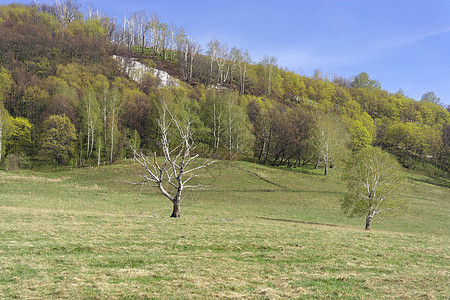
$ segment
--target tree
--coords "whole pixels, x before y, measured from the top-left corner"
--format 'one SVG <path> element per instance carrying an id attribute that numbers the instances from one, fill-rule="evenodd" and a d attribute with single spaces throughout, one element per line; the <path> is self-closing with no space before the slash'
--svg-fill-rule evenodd
<path id="1" fill-rule="evenodd" d="M 348 163 L 344 173 L 344 178 L 347 183 L 348 191 L 345 195 L 341 203 L 342 209 L 347 212 L 349 216 L 366 215 L 366 222 L 365 229 L 370 230 L 370 223 L 374 216 L 382 213 L 386 213 L 401 208 L 403 204 L 398 197 L 398 193 L 401 189 L 402 177 L 400 173 L 400 166 L 394 157 L 378 148 L 370 147 L 363 149 L 351 158 Z"/>
<path id="2" fill-rule="evenodd" d="M 176 119 L 165 104 L 163 104 L 161 116 L 158 121 L 161 136 L 160 141 L 164 159 L 162 164 L 158 163 L 155 151 L 153 157 L 145 156 L 142 151 L 138 152 L 134 149 L 136 161 L 142 166 L 143 170 L 142 176 L 143 180 L 142 184 L 157 187 L 163 195 L 173 203 L 173 211 L 170 217 L 179 218 L 182 192 L 186 188 L 200 187 L 202 185 L 188 185 L 188 182 L 197 176 L 196 171 L 209 165 L 216 161 L 207 161 L 194 167 L 190 165 L 198 158 L 198 154 L 193 155 L 196 146 L 193 140 L 191 128 L 192 123 L 189 119 L 182 122 Z M 171 143 L 172 138 L 177 138 L 181 140 L 175 147 Z"/>
<path id="3" fill-rule="evenodd" d="M 274 77 L 275 73 L 277 69 L 277 59 L 274 57 L 265 55 L 262 59 L 260 63 L 263 67 L 264 73 L 264 81 L 266 90 L 266 94 L 269 95 L 271 94 L 273 85 Z"/>
<path id="4" fill-rule="evenodd" d="M 296 165 L 300 165 L 302 160 L 304 161 L 307 155 L 308 141 L 312 122 L 310 116 L 297 106 L 292 107 L 278 103 L 275 103 L 268 113 L 265 113 L 261 106 L 259 108 L 255 102 L 250 102 L 248 106 L 248 113 L 253 115 L 251 118 L 256 139 L 255 148 L 255 154 L 262 163 L 272 160 L 271 165 L 278 165 L 287 164 L 291 166 Z"/>
<path id="5" fill-rule="evenodd" d="M 421 101 L 424 102 L 428 102 L 436 104 L 439 104 L 440 102 L 440 98 L 436 96 L 434 92 L 432 91 L 430 92 L 428 92 L 423 95 L 422 94 Z"/>
<path id="6" fill-rule="evenodd" d="M 13 81 L 12 83 L 11 75 L 8 73 L 4 67 L 0 68 L 0 162 L 2 158 L 2 143 L 4 135 L 4 128 L 5 120 L 9 120 L 9 115 L 8 111 L 4 108 L 3 103 L 4 100 L 9 93 L 12 86 Z"/>
<path id="7" fill-rule="evenodd" d="M 54 160 L 56 164 L 60 165 L 67 161 L 74 152 L 76 146 L 75 142 L 77 138 L 75 128 L 68 117 L 59 115 L 51 115 L 43 124 L 43 133 L 41 139 L 41 147 L 40 154 L 44 157 L 50 157 Z"/>
<path id="8" fill-rule="evenodd" d="M 66 27 L 69 23 L 73 21 L 78 17 L 79 17 L 79 10 L 78 12 L 79 5 L 76 0 L 66 0 L 64 1 L 56 1 L 54 7 L 55 12 L 56 16 L 63 26 Z"/>
<path id="9" fill-rule="evenodd" d="M 381 140 L 383 147 L 387 149 L 392 153 L 396 154 L 400 159 L 402 164 L 405 164 L 407 156 L 415 156 L 419 157 L 425 153 L 426 146 L 425 139 L 422 128 L 416 124 L 409 122 L 405 123 L 397 122 L 387 127 L 385 131 L 383 139 Z"/>
<path id="10" fill-rule="evenodd" d="M 332 113 L 328 114 L 319 115 L 316 122 L 316 126 L 312 141 L 313 147 L 315 148 L 318 159 L 316 167 L 323 163 L 324 167 L 324 175 L 327 175 L 328 168 L 333 164 L 334 164 L 340 159 L 346 156 L 348 149 L 347 147 L 348 143 L 348 134 L 342 122 L 338 116 Z"/>
<path id="11" fill-rule="evenodd" d="M 141 55 L 145 54 L 144 53 L 144 49 L 146 45 L 146 41 L 145 39 L 149 28 L 148 23 L 148 18 L 144 10 L 141 10 L 141 11 L 134 13 L 133 17 L 136 21 L 137 31 L 136 33 L 138 38 L 138 44 L 141 48 Z"/>
<path id="12" fill-rule="evenodd" d="M 118 130 L 118 126 L 119 114 L 123 106 L 125 100 L 117 87 L 114 85 L 109 94 L 108 99 L 108 113 L 109 111 L 108 117 L 109 121 L 110 141 L 110 163 L 112 163 L 114 159 L 114 148 L 116 141 L 115 137 Z M 116 85 L 117 85 L 117 80 L 115 81 Z"/>
<path id="13" fill-rule="evenodd" d="M 210 61 L 210 69 L 209 73 L 210 79 L 210 84 L 212 84 L 212 80 L 214 79 L 214 66 L 217 61 L 218 60 L 221 46 L 220 42 L 216 39 L 212 39 L 207 45 L 207 52 L 206 52 L 209 57 Z"/>
<path id="14" fill-rule="evenodd" d="M 7 153 L 10 154 L 22 155 L 27 153 L 32 144 L 31 135 L 32 125 L 28 119 L 20 117 L 16 117 L 11 120 L 11 132 L 8 138 L 5 143 Z"/>
<path id="15" fill-rule="evenodd" d="M 3 103 L 0 102 L 0 163 L 2 159 L 3 149 L 3 139 L 8 136 L 11 118 L 7 110 L 4 108 Z"/>
<path id="16" fill-rule="evenodd" d="M 382 88 L 381 87 L 381 85 L 379 81 L 370 79 L 368 74 L 366 72 L 362 72 L 356 76 L 351 84 L 352 87 L 359 88 L 378 89 Z"/>
<path id="17" fill-rule="evenodd" d="M 98 141 L 97 137 L 101 135 L 101 131 L 100 108 L 94 90 L 91 88 L 89 88 L 84 91 L 80 101 L 83 131 L 86 137 L 86 158 L 88 161 L 91 157 L 94 148 L 94 144 Z"/>
<path id="18" fill-rule="evenodd" d="M 245 89 L 247 77 L 247 73 L 249 64 L 251 64 L 251 57 L 248 51 L 249 50 L 236 49 L 235 47 L 234 53 L 238 70 L 239 76 L 239 90 L 241 94 L 245 94 Z"/>
<path id="19" fill-rule="evenodd" d="M 136 89 L 128 90 L 126 96 L 127 100 L 124 105 L 123 109 L 123 113 L 121 114 L 119 123 L 121 123 L 124 127 L 134 131 L 137 130 L 138 135 L 142 138 L 142 142 L 144 146 L 149 146 L 152 138 L 151 133 L 152 128 L 154 125 L 151 118 L 152 112 L 153 110 L 151 102 L 147 96 L 147 95 Z"/>

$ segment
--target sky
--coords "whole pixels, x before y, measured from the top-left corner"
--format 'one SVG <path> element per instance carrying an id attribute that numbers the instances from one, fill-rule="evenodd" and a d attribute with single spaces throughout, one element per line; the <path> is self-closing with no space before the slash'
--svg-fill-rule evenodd
<path id="1" fill-rule="evenodd" d="M 368 73 L 371 79 L 380 80 L 382 88 L 394 93 L 402 89 L 405 95 L 417 100 L 426 92 L 434 91 L 444 105 L 450 105 L 450 0 L 277 0 L 273 1 L 261 0 L 139 0 L 135 1 L 111 0 L 78 0 L 82 11 L 86 10 L 89 4 L 111 16 L 116 15 L 119 19 L 125 14 L 130 15 L 136 11 L 145 10 L 148 15 L 157 14 L 162 22 L 184 27 L 188 35 L 201 44 L 204 50 L 209 41 L 215 38 L 231 47 L 247 49 L 256 63 L 265 55 L 275 56 L 279 66 L 310 77 L 317 68 L 331 79 L 334 74 L 350 78 L 362 72 Z M 36 2 L 50 4 L 55 1 L 36 0 Z M 7 4 L 11 1 L 0 0 L 0 4 Z M 30 1 L 14 1 L 20 3 L 30 3 Z"/>

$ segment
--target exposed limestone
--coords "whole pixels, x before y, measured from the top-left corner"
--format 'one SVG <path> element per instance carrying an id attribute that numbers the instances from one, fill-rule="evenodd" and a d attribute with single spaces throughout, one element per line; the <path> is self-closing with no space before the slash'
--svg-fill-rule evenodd
<path id="1" fill-rule="evenodd" d="M 174 87 L 180 86 L 181 82 L 177 79 L 168 74 L 166 71 L 161 70 L 149 67 L 133 58 L 126 58 L 119 56 L 112 56 L 117 60 L 118 60 L 125 72 L 130 78 L 139 83 L 141 82 L 145 74 L 150 74 L 155 77 L 160 79 L 159 87 L 171 87 L 176 86 Z"/>

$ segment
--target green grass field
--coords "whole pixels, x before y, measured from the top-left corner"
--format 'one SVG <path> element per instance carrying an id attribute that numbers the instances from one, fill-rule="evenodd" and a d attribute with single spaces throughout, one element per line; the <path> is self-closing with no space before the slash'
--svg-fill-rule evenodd
<path id="1" fill-rule="evenodd" d="M 274 299 L 279 298 L 344 298 L 348 299 L 419 298 L 443 299 L 450 297 L 449 286 L 449 226 L 450 204 L 449 187 L 435 185 L 426 177 L 409 173 L 407 186 L 402 196 L 409 204 L 406 212 L 387 218 L 374 218 L 370 231 L 364 231 L 364 218 L 348 218 L 338 209 L 344 190 L 339 171 L 333 170 L 325 180 L 320 171 L 308 170 L 300 171 L 271 168 L 244 162 L 219 162 L 203 173 L 201 179 L 209 187 L 199 190 L 191 190 L 184 195 L 180 219 L 169 218 L 172 208 L 170 202 L 152 189 L 126 184 L 136 172 L 136 167 L 126 163 L 95 168 L 67 168 L 43 171 L 0 172 L 0 298 L 42 299 L 49 298 L 173 298 L 181 299 L 238 298 Z"/>

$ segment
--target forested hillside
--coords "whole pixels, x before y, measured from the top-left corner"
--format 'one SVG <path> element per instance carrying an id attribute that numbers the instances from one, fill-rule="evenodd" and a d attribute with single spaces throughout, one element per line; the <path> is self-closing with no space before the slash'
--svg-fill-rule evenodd
<path id="1" fill-rule="evenodd" d="M 193 139 L 199 143 L 197 150 L 201 155 L 232 159 L 246 158 L 267 164 L 292 166 L 323 162 L 317 137 L 324 132 L 339 138 L 345 148 L 355 151 L 370 145 L 379 146 L 396 155 L 405 167 L 424 169 L 437 174 L 447 174 L 450 167 L 450 112 L 439 104 L 439 98 L 432 92 L 425 93 L 421 100 L 410 99 L 400 91 L 394 94 L 383 90 L 380 83 L 363 72 L 350 79 L 338 76 L 326 77 L 318 69 L 312 77 L 296 74 L 278 65 L 276 57 L 266 56 L 256 63 L 245 49 L 228 46 L 214 39 L 203 49 L 180 27 L 162 23 L 156 15 L 148 16 L 142 11 L 130 15 L 120 23 L 90 7 L 84 15 L 76 2 L 70 0 L 50 6 L 40 5 L 25 6 L 13 4 L 0 7 L 0 136 L 1 160 L 10 168 L 36 163 L 87 165 L 111 163 L 118 159 L 132 155 L 131 149 L 140 147 L 148 151 L 159 151 L 157 122 L 159 108 L 164 102 L 178 118 L 193 121 Z M 148 73 L 136 82 L 129 78 L 123 67 L 113 55 L 121 56 L 127 63 L 132 57 L 149 66 L 163 70 L 183 81 L 179 87 L 162 87 L 158 78 Z M 334 132 L 335 127 L 342 127 L 346 132 Z M 333 165 L 339 156 L 324 163 Z"/>

